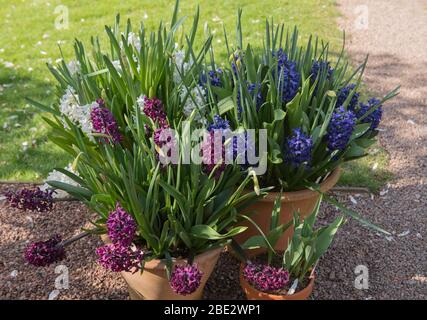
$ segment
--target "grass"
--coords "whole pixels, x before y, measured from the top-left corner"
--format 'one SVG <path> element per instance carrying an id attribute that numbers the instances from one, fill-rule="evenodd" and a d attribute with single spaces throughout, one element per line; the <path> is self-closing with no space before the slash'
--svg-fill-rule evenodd
<path id="1" fill-rule="evenodd" d="M 393 177 L 391 172 L 387 169 L 389 162 L 389 155 L 384 149 L 377 145 L 376 145 L 369 150 L 370 154 L 367 156 L 356 161 L 349 162 L 344 164 L 341 177 L 339 181 L 340 185 L 355 187 L 366 187 L 372 192 L 376 193 L 380 191 L 381 187 L 383 186 Z"/>
<path id="2" fill-rule="evenodd" d="M 174 4 L 174 0 L 165 1 L 129 0 L 84 1 L 58 0 L 43 1 L 39 0 L 10 2 L 6 0 L 0 0 L 0 25 L 3 32 L 0 43 L 0 179 L 25 180 L 42 180 L 53 167 L 65 167 L 69 160 L 56 146 L 46 140 L 47 129 L 42 120 L 39 112 L 25 102 L 25 97 L 49 103 L 53 98 L 54 80 L 46 68 L 46 62 L 54 63 L 60 56 L 58 47 L 59 43 L 66 59 L 73 56 L 72 44 L 75 37 L 88 44 L 91 35 L 99 35 L 102 41 L 106 40 L 104 26 L 113 24 L 116 13 L 120 13 L 123 21 L 130 17 L 135 28 L 141 20 L 150 29 L 156 27 L 160 19 L 168 23 Z M 203 25 L 205 21 L 216 35 L 214 41 L 216 53 L 225 58 L 225 47 L 222 34 L 222 23 L 230 34 L 233 35 L 237 9 L 243 7 L 244 35 L 245 41 L 260 45 L 262 39 L 265 17 L 273 17 L 276 22 L 285 22 L 291 29 L 295 24 L 299 27 L 302 40 L 306 39 L 309 34 L 315 34 L 331 42 L 332 48 L 340 49 L 341 35 L 335 21 L 338 13 L 333 0 L 303 0 L 295 1 L 273 0 L 262 1 L 248 0 L 234 0 L 214 1 L 200 0 L 201 14 L 200 38 L 203 34 Z M 351 164 L 351 169 L 343 177 L 343 182 L 350 184 L 356 183 L 363 186 L 370 186 L 372 177 L 368 169 L 369 159 Z M 55 21 L 60 14 L 54 12 L 61 4 L 68 9 L 68 29 L 55 29 Z M 181 15 L 191 15 L 197 6 L 194 1 L 181 1 Z M 359 175 L 354 175 L 353 171 L 358 171 Z M 186 25 L 192 22 L 189 18 Z"/>

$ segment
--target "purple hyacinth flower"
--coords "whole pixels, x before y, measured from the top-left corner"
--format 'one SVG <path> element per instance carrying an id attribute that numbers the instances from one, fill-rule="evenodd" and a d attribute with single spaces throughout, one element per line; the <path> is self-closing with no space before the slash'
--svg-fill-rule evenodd
<path id="1" fill-rule="evenodd" d="M 101 107 L 105 107 L 105 102 L 102 98 L 98 98 L 96 101 L 97 104 Z"/>
<path id="2" fill-rule="evenodd" d="M 202 160 L 204 172 L 209 175 L 215 168 L 215 177 L 218 178 L 222 175 L 220 174 L 226 169 L 224 158 L 225 160 L 225 150 L 224 143 L 220 139 L 215 137 L 214 130 L 205 136 L 201 144 L 201 150 Z M 217 133 L 217 134 L 219 138 L 219 134 Z M 219 144 L 219 147 L 216 145 Z"/>
<path id="3" fill-rule="evenodd" d="M 303 131 L 299 128 L 293 130 L 293 134 L 289 137 L 285 143 L 284 152 L 285 152 L 284 157 L 287 163 L 290 163 L 292 166 L 297 167 L 304 163 L 310 166 L 311 159 L 311 155 L 313 147 L 313 143 L 312 138 L 302 132 Z"/>
<path id="4" fill-rule="evenodd" d="M 144 106 L 143 111 L 148 117 L 152 119 L 153 122 L 158 123 L 160 127 L 163 127 L 167 125 L 167 119 L 162 102 L 162 101 L 155 97 L 154 97 L 150 99 L 146 97 L 144 99 Z"/>
<path id="5" fill-rule="evenodd" d="M 278 88 L 281 92 L 282 96 L 282 102 L 287 103 L 293 99 L 298 92 L 301 76 L 297 69 L 296 62 L 288 59 L 286 54 L 281 47 L 276 54 L 278 62 Z"/>
<path id="6" fill-rule="evenodd" d="M 222 119 L 220 115 L 214 115 L 214 119 L 212 123 L 208 126 L 207 130 L 211 132 L 213 130 L 225 130 L 230 128 L 230 125 L 228 120 Z"/>
<path id="7" fill-rule="evenodd" d="M 247 88 L 250 95 L 252 99 L 255 97 L 255 92 L 256 94 L 256 109 L 258 112 L 263 102 L 263 97 L 261 91 L 261 84 L 259 83 L 247 83 Z M 238 113 L 239 117 L 240 115 L 243 110 L 241 100 L 241 94 L 240 90 L 238 90 L 237 95 L 237 105 Z"/>
<path id="8" fill-rule="evenodd" d="M 203 73 L 200 75 L 199 84 L 202 86 L 206 86 L 209 80 L 210 85 L 213 86 L 218 87 L 222 87 L 222 83 L 221 78 L 223 71 L 220 67 L 215 70 L 210 70 L 207 74 Z"/>
<path id="9" fill-rule="evenodd" d="M 199 288 L 203 274 L 197 267 L 194 263 L 193 265 L 175 265 L 171 275 L 170 282 L 171 287 L 175 293 L 182 295 L 186 295 L 190 294 L 194 292 Z"/>
<path id="10" fill-rule="evenodd" d="M 137 229 L 137 225 L 135 221 L 131 215 L 127 212 L 117 203 L 115 210 L 110 213 L 106 223 L 109 237 L 113 243 L 119 243 L 125 246 L 130 246 L 135 236 Z"/>
<path id="11" fill-rule="evenodd" d="M 360 121 L 363 123 L 370 123 L 370 130 L 374 130 L 377 129 L 382 117 L 382 104 L 378 107 L 376 107 L 380 104 L 380 100 L 375 98 L 371 98 L 368 102 L 367 104 L 360 103 L 359 109 L 358 109 L 356 113 L 356 117 L 359 119 L 369 111 L 373 108 L 377 108 L 372 112 Z"/>
<path id="12" fill-rule="evenodd" d="M 221 174 L 225 169 L 225 153 L 224 138 L 225 131 L 230 129 L 230 126 L 228 120 L 222 119 L 219 115 L 215 115 L 214 120 L 208 127 L 208 134 L 203 141 L 201 145 L 201 149 L 202 161 L 204 165 L 204 171 L 209 175 L 219 163 L 220 164 L 216 169 L 215 173 L 215 177 L 219 178 Z"/>
<path id="13" fill-rule="evenodd" d="M 101 141 L 108 143 L 112 142 L 115 144 L 120 143 L 122 137 L 119 131 L 118 125 L 113 115 L 109 109 L 99 105 L 91 110 L 91 114 L 90 114 L 94 132 L 108 135 L 111 138 L 102 138 Z"/>
<path id="14" fill-rule="evenodd" d="M 143 252 L 138 249 L 134 251 L 129 246 L 124 246 L 120 243 L 110 243 L 96 249 L 96 253 L 98 256 L 98 263 L 105 268 L 110 270 L 114 272 L 130 271 L 135 272 L 140 268 L 141 261 L 143 260 L 144 256 Z"/>
<path id="15" fill-rule="evenodd" d="M 11 207 L 17 208 L 21 210 L 27 210 L 31 211 L 44 212 L 52 210 L 53 206 L 53 199 L 52 194 L 55 192 L 52 190 L 41 191 L 39 187 L 33 189 L 25 188 L 15 191 L 7 191 L 5 194 L 6 199 Z"/>
<path id="16" fill-rule="evenodd" d="M 238 164 L 239 164 L 242 170 L 246 170 L 250 165 L 255 165 L 255 163 L 249 163 L 249 153 L 252 157 L 256 157 L 255 150 L 255 141 L 252 140 L 250 135 L 248 135 L 248 132 L 237 132 L 233 137 L 232 151 L 233 153 L 233 160 Z M 254 158 L 250 160 L 255 160 Z"/>
<path id="17" fill-rule="evenodd" d="M 257 289 L 263 292 L 270 292 L 282 289 L 288 284 L 289 280 L 289 275 L 288 271 L 282 268 L 278 268 L 271 266 L 252 263 L 248 263 L 243 270 L 243 275 L 246 280 L 253 286 Z"/>
<path id="18" fill-rule="evenodd" d="M 356 117 L 352 111 L 348 110 L 347 111 L 341 106 L 333 113 L 328 126 L 326 138 L 328 142 L 328 148 L 330 151 L 339 150 L 344 150 L 346 147 L 353 132 L 356 122 Z"/>
<path id="19" fill-rule="evenodd" d="M 314 82 L 319 75 L 325 72 L 326 72 L 326 77 L 327 81 L 332 79 L 333 71 L 334 71 L 332 67 L 330 67 L 330 63 L 327 61 L 322 61 L 324 60 L 316 61 L 317 60 L 313 61 L 312 67 L 310 72 L 311 76 L 311 81 Z"/>
<path id="20" fill-rule="evenodd" d="M 340 89 L 338 93 L 337 98 L 336 106 L 338 107 L 342 106 L 350 94 L 353 89 L 354 89 L 356 85 L 355 84 L 351 84 L 347 86 Z M 347 109 L 350 110 L 354 112 L 357 105 L 358 101 L 360 95 L 359 92 L 354 92 L 353 96 L 352 97 L 349 102 Z"/>
<path id="21" fill-rule="evenodd" d="M 61 244 L 62 238 L 58 235 L 56 235 L 50 239 L 46 241 L 42 241 L 29 244 L 25 250 L 24 257 L 27 262 L 33 265 L 38 267 L 47 266 L 53 263 L 63 260 L 65 257 L 65 252 L 64 248 Z"/>

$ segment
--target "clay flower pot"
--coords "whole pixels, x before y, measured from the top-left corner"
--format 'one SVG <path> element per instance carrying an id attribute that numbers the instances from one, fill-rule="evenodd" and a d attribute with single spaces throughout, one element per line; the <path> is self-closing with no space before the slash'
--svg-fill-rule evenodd
<path id="1" fill-rule="evenodd" d="M 221 248 L 217 248 L 198 255 L 194 258 L 194 263 L 197 264 L 198 268 L 203 274 L 200 286 L 194 293 L 187 295 L 179 295 L 172 290 L 166 274 L 166 266 L 164 262 L 157 259 L 149 261 L 145 264 L 143 273 L 138 272 L 134 273 L 128 272 L 121 272 L 122 276 L 128 284 L 130 297 L 133 300 L 198 300 L 202 298 L 204 287 L 212 272 L 223 249 Z M 179 259 L 173 261 L 173 265 L 185 265 L 187 260 Z"/>
<path id="2" fill-rule="evenodd" d="M 312 212 L 320 196 L 318 192 L 306 189 L 306 190 L 291 192 L 284 192 L 282 195 L 281 205 L 280 224 L 285 224 L 292 220 L 294 212 L 300 212 L 302 218 L 304 218 Z M 261 229 L 264 233 L 268 233 L 270 225 L 271 213 L 274 206 L 274 202 L 280 194 L 277 192 L 271 192 L 265 197 L 245 209 L 242 213 L 254 212 L 249 216 Z M 251 237 L 259 234 L 258 230 L 249 221 L 245 221 L 238 224 L 249 228 L 244 232 L 236 236 L 235 239 L 241 246 L 245 241 Z M 337 168 L 329 175 L 325 181 L 320 184 L 320 189 L 323 193 L 329 191 L 338 181 L 341 169 Z M 282 251 L 286 251 L 288 240 L 293 236 L 293 229 L 289 228 L 282 236 L 277 243 L 275 249 Z M 252 255 L 262 253 L 264 249 L 251 250 Z"/>
<path id="3" fill-rule="evenodd" d="M 289 295 L 278 295 L 267 293 L 260 291 L 255 288 L 244 278 L 243 273 L 244 264 L 241 264 L 239 277 L 240 279 L 240 284 L 242 288 L 245 293 L 248 300 L 307 300 L 311 294 L 313 290 L 315 278 L 315 273 L 313 269 L 309 278 L 310 280 L 307 286 L 303 289 L 298 291 L 293 294 Z"/>
<path id="4" fill-rule="evenodd" d="M 121 274 L 128 286 L 129 295 L 131 300 L 198 300 L 202 298 L 205 285 L 213 270 L 223 249 L 224 248 L 216 248 L 195 256 L 194 261 L 198 268 L 203 274 L 199 288 L 191 294 L 187 295 L 181 295 L 174 292 L 171 287 L 166 272 L 166 265 L 164 261 L 158 259 L 154 259 L 145 263 L 143 272 L 138 271 L 134 273 L 130 272 L 122 271 Z M 186 259 L 173 259 L 173 266 L 178 265 L 187 265 Z M 107 244 L 112 242 L 107 235 L 100 235 L 103 242 Z"/>

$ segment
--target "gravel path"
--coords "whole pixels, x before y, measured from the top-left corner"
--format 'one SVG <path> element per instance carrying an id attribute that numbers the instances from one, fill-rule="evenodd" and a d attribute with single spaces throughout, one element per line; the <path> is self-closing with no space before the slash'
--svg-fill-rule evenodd
<path id="1" fill-rule="evenodd" d="M 389 169 L 394 173 L 394 180 L 377 197 L 353 197 L 357 205 L 348 200 L 348 204 L 374 222 L 393 232 L 393 237 L 385 238 L 364 230 L 361 226 L 354 222 L 349 223 L 341 230 L 332 248 L 320 263 L 318 284 L 314 297 L 325 299 L 427 299 L 427 257 L 426 253 L 427 235 L 427 61 L 425 54 L 427 50 L 427 1 L 417 0 L 406 1 L 388 0 L 339 0 L 338 4 L 343 16 L 339 22 L 348 35 L 347 50 L 354 61 L 361 62 L 369 52 L 369 59 L 365 80 L 370 90 L 377 95 L 383 95 L 398 85 L 402 85 L 400 95 L 385 106 L 380 142 L 389 153 L 391 158 Z M 367 265 L 369 272 L 369 290 L 359 290 L 354 288 L 355 272 L 356 265 Z M 368 21 L 359 15 L 368 13 Z"/>
<path id="2" fill-rule="evenodd" d="M 369 219 L 394 233 L 392 237 L 386 238 L 362 227 L 353 220 L 343 227 L 332 247 L 320 262 L 313 299 L 427 299 L 427 258 L 425 253 L 427 236 L 427 167 L 427 125 L 426 105 L 427 89 L 427 62 L 424 56 L 427 51 L 427 3 L 419 0 L 404 1 L 376 0 L 339 0 L 338 4 L 343 14 L 340 24 L 346 29 L 349 39 L 347 48 L 355 61 L 361 61 L 366 53 L 371 54 L 365 79 L 369 87 L 375 94 L 383 94 L 397 85 L 402 84 L 401 95 L 386 106 L 382 125 L 381 142 L 391 155 L 390 169 L 395 175 L 394 180 L 378 196 L 355 195 L 343 198 L 347 205 L 361 213 Z M 126 285 L 120 276 L 106 271 L 96 264 L 94 249 L 102 243 L 94 237 L 74 244 L 68 249 L 68 256 L 61 264 L 67 266 L 69 274 L 69 288 L 55 292 L 55 280 L 60 274 L 55 273 L 55 266 L 36 269 L 25 264 L 21 253 L 28 242 L 44 239 L 55 233 L 60 233 L 65 237 L 77 234 L 90 214 L 80 203 L 55 203 L 55 211 L 42 214 L 24 214 L 0 204 L 0 299 L 46 299 L 50 298 L 65 299 L 127 299 Z M 238 280 L 238 262 L 228 254 L 224 252 L 206 288 L 205 298 L 226 299 L 243 299 Z M 355 268 L 359 265 L 367 266 L 369 273 L 369 290 L 354 289 Z M 360 19 L 354 15 L 367 10 L 369 15 L 367 29 L 360 29 Z M 324 220 L 332 219 L 337 212 L 332 208 L 325 206 L 321 213 Z M 0 193 L 9 186 L 0 185 Z"/>

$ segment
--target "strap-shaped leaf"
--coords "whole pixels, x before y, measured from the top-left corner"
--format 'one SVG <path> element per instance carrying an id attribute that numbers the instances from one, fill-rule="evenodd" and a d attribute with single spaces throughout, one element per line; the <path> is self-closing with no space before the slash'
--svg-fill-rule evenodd
<path id="1" fill-rule="evenodd" d="M 211 227 L 207 225 L 196 225 L 191 228 L 191 234 L 196 238 L 206 239 L 211 240 L 218 240 L 230 238 L 246 230 L 248 228 L 243 226 L 236 227 L 224 234 L 221 234 L 216 231 Z"/>

